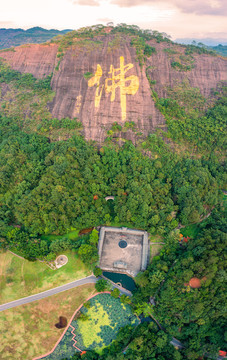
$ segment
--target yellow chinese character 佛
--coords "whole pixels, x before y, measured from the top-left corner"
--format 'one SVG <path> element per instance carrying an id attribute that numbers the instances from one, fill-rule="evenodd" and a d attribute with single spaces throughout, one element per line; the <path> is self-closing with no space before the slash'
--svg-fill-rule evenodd
<path id="1" fill-rule="evenodd" d="M 126 95 L 135 95 L 138 90 L 139 86 L 139 80 L 138 76 L 132 75 L 125 78 L 125 73 L 130 70 L 134 65 L 130 63 L 124 66 L 124 59 L 123 55 L 120 59 L 120 68 L 115 69 L 111 64 L 109 74 L 112 76 L 105 80 L 105 91 L 107 94 L 111 93 L 111 97 L 110 99 L 112 103 L 115 99 L 115 92 L 118 87 L 120 88 L 120 98 L 121 104 L 122 120 L 126 120 Z M 92 87 L 96 84 L 95 103 L 95 107 L 99 107 L 104 85 L 100 86 L 100 80 L 102 76 L 102 70 L 101 66 L 97 63 L 97 69 L 95 74 L 88 82 L 88 86 Z"/>
<path id="2" fill-rule="evenodd" d="M 125 79 L 125 73 L 133 67 L 133 64 L 130 64 L 124 65 L 124 58 L 122 55 L 120 58 L 120 68 L 114 69 L 113 65 L 110 66 L 110 69 L 109 74 L 111 74 L 111 77 L 106 79 L 105 82 L 105 92 L 107 93 L 111 93 L 111 101 L 112 103 L 115 99 L 115 91 L 119 86 L 120 90 L 121 107 L 122 113 L 122 120 L 126 120 L 126 95 L 135 95 L 138 90 L 139 86 L 139 80 L 137 76 L 133 75 L 129 76 Z M 126 82 L 130 84 L 126 85 Z"/>
<path id="3" fill-rule="evenodd" d="M 102 76 L 102 69 L 100 65 L 98 63 L 97 65 L 97 69 L 95 74 L 88 82 L 88 86 L 90 87 L 94 87 L 92 86 L 96 85 L 95 102 L 95 107 L 99 107 L 100 102 L 104 85 L 103 84 L 100 89 L 100 85 L 100 80 Z"/>

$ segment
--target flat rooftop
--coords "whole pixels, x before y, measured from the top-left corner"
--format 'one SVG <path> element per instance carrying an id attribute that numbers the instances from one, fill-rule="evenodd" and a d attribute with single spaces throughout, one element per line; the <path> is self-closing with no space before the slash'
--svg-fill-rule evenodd
<path id="1" fill-rule="evenodd" d="M 149 250 L 148 235 L 146 231 L 137 230 L 125 228 L 101 227 L 100 231 L 99 242 L 98 249 L 99 247 L 99 257 L 100 261 L 99 265 L 102 270 L 108 271 L 125 273 L 130 275 L 134 277 L 141 271 L 145 270 L 147 266 L 148 260 Z"/>

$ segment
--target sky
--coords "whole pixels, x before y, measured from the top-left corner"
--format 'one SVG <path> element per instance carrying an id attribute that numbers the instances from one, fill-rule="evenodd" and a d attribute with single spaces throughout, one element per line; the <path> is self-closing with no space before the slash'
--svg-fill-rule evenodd
<path id="1" fill-rule="evenodd" d="M 98 24 L 106 24 L 111 21 L 116 25 L 120 23 L 124 23 L 138 25 L 140 28 L 156 30 L 167 33 L 174 40 L 177 38 L 188 38 L 199 39 L 203 38 L 224 39 L 227 41 L 227 0 L 18 0 L 1 0 L 0 24 L 0 28 L 19 28 L 27 29 L 34 26 L 40 26 L 49 29 L 53 28 L 61 30 L 64 29 L 77 29 L 86 26 Z"/>

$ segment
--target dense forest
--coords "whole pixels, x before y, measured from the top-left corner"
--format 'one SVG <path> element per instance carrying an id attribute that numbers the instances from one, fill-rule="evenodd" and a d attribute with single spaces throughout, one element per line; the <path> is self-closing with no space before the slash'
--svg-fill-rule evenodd
<path id="1" fill-rule="evenodd" d="M 104 146 L 99 149 L 94 145 L 86 143 L 81 136 L 75 136 L 67 141 L 49 143 L 48 138 L 33 134 L 27 134 L 19 130 L 17 125 L 10 125 L 10 119 L 1 117 L 1 193 L 1 234 L 9 245 L 13 240 L 14 236 L 18 239 L 19 233 L 26 237 L 37 239 L 40 235 L 53 233 L 64 234 L 71 228 L 86 228 L 102 224 L 119 223 L 128 223 L 132 226 L 145 229 L 152 233 L 166 234 L 177 226 L 179 222 L 185 225 L 189 223 L 197 222 L 211 210 L 218 202 L 223 193 L 218 189 L 223 182 L 224 172 L 224 165 L 217 161 L 212 160 L 212 155 L 208 158 L 194 159 L 185 158 L 169 151 L 162 139 L 154 135 L 150 135 L 146 142 L 146 148 L 151 150 L 154 156 L 148 157 L 128 141 L 123 147 L 109 146 Z M 116 196 L 112 210 L 104 198 L 109 195 Z M 14 228 L 14 224 L 21 225 L 20 229 Z M 26 251 L 26 257 L 30 254 Z"/>
<path id="2" fill-rule="evenodd" d="M 136 314 L 156 319 L 161 325 L 152 321 L 144 322 L 133 331 L 130 327 L 123 328 L 114 342 L 101 355 L 88 351 L 83 359 L 133 359 L 137 360 L 154 359 L 197 359 L 203 356 L 216 357 L 219 350 L 226 347 L 225 317 L 224 306 L 226 287 L 225 257 L 224 248 L 226 240 L 224 189 L 226 185 L 226 173 L 224 157 L 227 108 L 226 88 L 222 86 L 214 93 L 209 101 L 200 94 L 199 90 L 190 88 L 187 83 L 168 90 L 168 98 L 160 98 L 153 89 L 152 95 L 158 108 L 166 119 L 168 130 L 154 133 L 145 138 L 138 137 L 136 144 L 125 140 L 121 147 L 111 136 L 121 130 L 121 126 L 115 123 L 101 146 L 92 141 L 86 142 L 80 133 L 81 123 L 75 118 L 53 119 L 46 105 L 53 96 L 51 88 L 51 76 L 39 81 L 29 74 L 21 74 L 0 63 L 0 83 L 9 87 L 16 100 L 1 101 L 0 118 L 0 248 L 13 250 L 30 260 L 40 259 L 50 261 L 62 250 L 76 249 L 82 260 L 92 268 L 96 265 L 98 259 L 97 250 L 98 233 L 94 231 L 89 235 L 79 236 L 72 240 L 63 236 L 71 230 L 97 227 L 101 225 L 126 226 L 147 230 L 151 235 L 160 235 L 165 243 L 159 255 L 155 257 L 144 273 L 138 275 L 131 305 Z M 165 34 L 144 32 L 132 27 L 114 27 L 115 32 L 135 33 L 140 37 L 132 45 L 137 47 L 139 57 L 142 48 L 144 56 L 153 52 L 152 47 L 146 47 L 146 40 L 155 38 L 159 42 L 172 42 Z M 181 240 L 179 229 L 191 224 L 198 224 L 198 232 L 185 242 Z M 184 349 L 177 350 L 169 343 L 174 336 L 184 344 Z M 71 40 L 72 34 L 68 33 L 65 38 L 55 39 L 64 48 Z M 199 288 L 193 288 L 188 284 L 193 277 L 199 281 Z M 210 53 L 205 49 L 189 46 L 188 51 Z M 71 134 L 62 141 L 55 141 L 59 134 Z M 51 239 L 45 236 L 51 234 L 62 235 L 61 238 Z M 105 196 L 114 196 L 114 202 L 106 202 Z M 175 151 L 183 141 L 184 145 L 183 151 Z M 155 300 L 155 305 L 149 304 L 150 296 Z M 128 128 L 133 128 L 134 124 L 127 123 Z M 76 354 L 72 359 L 82 358 Z"/>

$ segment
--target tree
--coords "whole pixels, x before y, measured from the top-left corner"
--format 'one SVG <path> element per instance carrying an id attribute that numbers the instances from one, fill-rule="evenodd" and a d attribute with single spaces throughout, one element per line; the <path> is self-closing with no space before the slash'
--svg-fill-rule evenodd
<path id="1" fill-rule="evenodd" d="M 97 261 L 98 257 L 97 251 L 96 247 L 93 246 L 88 244 L 82 244 L 79 249 L 78 252 L 79 255 L 84 263 L 89 263 Z"/>
<path id="2" fill-rule="evenodd" d="M 101 279 L 97 281 L 95 285 L 95 287 L 98 292 L 102 292 L 106 290 L 107 286 L 107 281 L 103 279 Z"/>
<path id="3" fill-rule="evenodd" d="M 60 239 L 57 239 L 51 242 L 50 247 L 50 251 L 54 252 L 55 253 L 59 253 L 71 248 L 71 242 L 68 238 L 64 237 Z"/>
<path id="4" fill-rule="evenodd" d="M 131 300 L 130 297 L 124 294 L 122 294 L 120 298 L 120 301 L 124 304 L 131 304 Z"/>
<path id="5" fill-rule="evenodd" d="M 56 254 L 51 252 L 45 257 L 45 260 L 49 262 L 50 262 L 54 260 L 55 260 L 56 256 Z"/>
<path id="6" fill-rule="evenodd" d="M 90 244 L 95 245 L 99 244 L 98 243 L 99 237 L 98 233 L 99 234 L 97 230 L 95 229 L 93 229 L 89 239 Z"/>
<path id="7" fill-rule="evenodd" d="M 118 288 L 114 288 L 111 292 L 111 296 L 115 297 L 113 298 L 118 298 L 120 296 L 120 292 Z"/>
<path id="8" fill-rule="evenodd" d="M 93 271 L 94 275 L 97 277 L 101 276 L 102 275 L 102 271 L 101 268 L 97 267 L 95 267 Z"/>
<path id="9" fill-rule="evenodd" d="M 59 317 L 59 321 L 56 325 L 55 323 L 55 327 L 59 328 L 60 329 L 65 328 L 67 325 L 67 318 L 63 316 L 61 316 Z"/>

